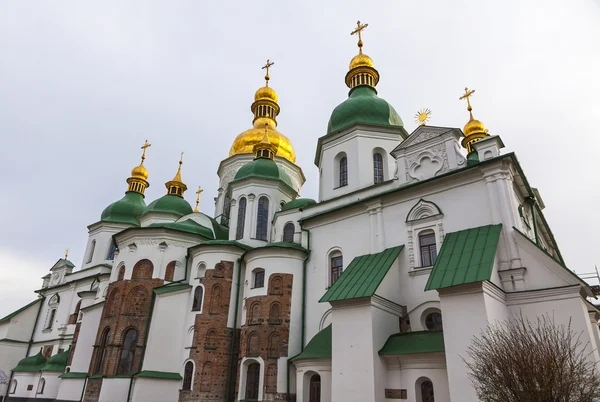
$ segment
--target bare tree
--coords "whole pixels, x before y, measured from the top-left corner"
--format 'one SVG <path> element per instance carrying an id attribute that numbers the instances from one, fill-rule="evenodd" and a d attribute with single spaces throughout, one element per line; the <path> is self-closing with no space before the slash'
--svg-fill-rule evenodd
<path id="1" fill-rule="evenodd" d="M 570 321 L 568 325 L 557 325 L 551 317 L 544 315 L 533 322 L 519 314 L 499 324 L 488 326 L 479 336 L 474 338 L 467 351 L 469 358 L 464 360 L 469 370 L 468 374 L 476 390 L 479 399 L 483 402 L 595 402 L 600 401 L 600 377 L 597 366 L 590 357 L 592 348 L 581 340 L 582 333 L 575 334 L 571 328 Z"/>

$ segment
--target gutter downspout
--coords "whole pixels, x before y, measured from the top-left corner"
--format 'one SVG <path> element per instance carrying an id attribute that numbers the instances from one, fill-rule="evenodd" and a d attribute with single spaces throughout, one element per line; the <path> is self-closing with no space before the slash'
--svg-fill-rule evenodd
<path id="1" fill-rule="evenodd" d="M 83 401 L 83 399 L 87 383 L 89 377 L 90 376 L 86 374 L 86 377 L 85 377 L 83 386 L 82 391 L 79 402 Z"/>
<path id="2" fill-rule="evenodd" d="M 140 373 L 143 363 L 147 346 L 148 340 L 148 336 L 152 318 L 156 295 L 153 290 L 148 315 L 148 319 L 146 323 L 144 338 L 144 344 L 142 348 L 142 352 L 139 363 L 137 372 L 131 375 L 128 391 L 127 402 L 131 401 L 131 394 L 133 386 L 133 381 L 136 375 Z M 169 286 L 174 284 L 181 283 L 187 280 L 187 276 L 189 261 L 189 247 L 187 253 L 185 257 L 186 261 L 184 272 L 184 278 L 181 280 L 175 281 L 168 284 L 159 286 L 153 289 Z"/>
<path id="3" fill-rule="evenodd" d="M 227 382 L 226 397 L 225 401 L 230 402 L 232 397 L 231 392 L 231 383 L 233 375 L 235 360 L 234 362 L 235 346 L 237 331 L 237 322 L 239 301 L 240 291 L 240 283 L 241 277 L 242 263 L 243 259 L 239 257 L 238 262 L 238 268 L 236 288 L 235 309 L 234 318 L 232 339 L 230 351 L 230 369 L 228 372 Z"/>
<path id="4" fill-rule="evenodd" d="M 301 332 L 301 349 L 300 353 L 287 359 L 287 386 L 286 397 L 288 402 L 292 401 L 291 400 L 290 389 L 290 378 L 291 360 L 301 354 L 304 349 L 305 339 L 305 332 L 306 310 L 306 282 L 307 284 L 306 276 L 308 260 L 310 259 L 311 249 L 310 235 L 310 231 L 303 228 L 300 222 L 301 232 L 307 232 L 307 255 L 303 263 L 303 277 L 302 300 Z"/>
<path id="5" fill-rule="evenodd" d="M 28 344 L 28 345 L 25 357 L 28 357 L 34 338 L 35 330 L 36 330 L 39 319 L 44 302 L 46 297 L 42 295 L 41 299 L 35 322 L 33 328 L 30 340 Z M 7 400 L 10 391 L 10 387 L 14 376 L 14 372 L 11 370 L 7 389 L 3 397 L 3 400 Z"/>
<path id="6" fill-rule="evenodd" d="M 533 225 L 535 241 L 536 245 L 540 246 L 540 243 L 538 234 L 535 209 L 536 203 L 534 196 L 530 196 L 527 200 L 527 201 L 531 208 Z"/>

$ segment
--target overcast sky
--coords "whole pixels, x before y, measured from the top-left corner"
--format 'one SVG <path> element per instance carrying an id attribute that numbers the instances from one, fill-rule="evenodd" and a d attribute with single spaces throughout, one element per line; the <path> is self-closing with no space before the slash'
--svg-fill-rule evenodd
<path id="1" fill-rule="evenodd" d="M 33 291 L 66 247 L 71 249 L 70 259 L 80 267 L 87 237 L 87 225 L 98 221 L 104 207 L 123 196 L 130 171 L 139 162 L 140 147 L 146 138 L 152 143 L 146 163 L 151 184 L 145 195 L 147 202 L 165 194 L 164 183 L 174 176 L 180 151 L 184 151 L 183 179 L 190 189 L 185 198 L 192 204 L 198 184 L 205 188 L 200 210 L 212 215 L 218 180 L 216 173 L 219 162 L 226 157 L 234 137 L 252 125 L 250 107 L 255 90 L 264 83 L 261 68 L 267 58 L 275 61 L 270 80 L 279 95 L 281 109 L 278 128 L 291 139 L 307 179 L 300 195 L 317 199 L 317 170 L 313 163 L 317 137 L 324 135 L 331 110 L 348 96 L 344 81 L 350 59 L 356 54 L 356 38 L 348 35 L 359 19 L 370 24 L 364 35 L 364 49 L 380 72 L 379 95 L 389 101 L 401 115 L 409 133 L 415 128 L 413 117 L 418 108 L 432 109 L 432 125 L 463 127 L 468 118 L 465 104 L 458 99 L 466 85 L 477 90 L 473 98 L 474 116 L 484 122 L 491 133 L 501 135 L 508 151 L 515 151 L 531 184 L 539 188 L 546 206 L 545 213 L 569 267 L 579 272 L 591 271 L 600 260 L 598 237 L 600 199 L 598 153 L 600 149 L 600 0 L 326 1 L 105 1 L 53 2 L 3 1 L 0 5 L 0 150 L 0 317 L 36 298 Z"/>

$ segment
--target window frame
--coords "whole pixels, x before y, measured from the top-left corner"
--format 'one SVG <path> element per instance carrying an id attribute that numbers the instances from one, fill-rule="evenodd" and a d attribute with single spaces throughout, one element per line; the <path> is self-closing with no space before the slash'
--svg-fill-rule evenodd
<path id="1" fill-rule="evenodd" d="M 109 343 L 109 339 L 111 331 L 110 327 L 106 327 L 101 334 L 100 340 L 96 350 L 96 358 L 94 362 L 94 366 L 91 374 L 101 374 L 104 364 L 104 360 L 106 356 L 107 347 Z"/>
<path id="2" fill-rule="evenodd" d="M 338 184 L 337 188 L 344 187 L 348 185 L 348 159 L 346 155 L 343 155 L 339 160 L 339 173 Z"/>
<path id="3" fill-rule="evenodd" d="M 247 197 L 240 197 L 238 203 L 238 214 L 237 219 L 236 236 L 236 240 L 243 239 L 244 235 L 245 225 L 247 206 Z"/>
<path id="4" fill-rule="evenodd" d="M 38 386 L 36 391 L 36 395 L 44 394 L 43 393 L 45 388 L 46 382 L 45 378 L 41 377 L 39 381 L 38 382 Z"/>
<path id="5" fill-rule="evenodd" d="M 378 184 L 385 181 L 385 175 L 384 162 L 383 155 L 378 151 L 373 153 L 373 174 L 374 184 Z M 379 160 L 376 158 L 379 157 Z"/>
<path id="6" fill-rule="evenodd" d="M 255 268 L 252 272 L 252 285 L 251 289 L 265 288 L 265 270 L 262 268 Z M 260 283 L 259 281 L 260 278 Z"/>
<path id="7" fill-rule="evenodd" d="M 184 365 L 184 369 L 182 385 L 182 391 L 189 391 L 193 390 L 193 383 L 195 371 L 195 365 L 193 361 L 192 360 L 188 360 Z M 192 373 L 188 372 L 188 368 L 191 363 L 191 372 Z M 189 378 L 188 376 L 189 373 Z"/>
<path id="8" fill-rule="evenodd" d="M 284 226 L 283 228 L 282 241 L 288 243 L 294 243 L 295 231 L 295 226 L 293 222 L 287 222 Z M 290 233 L 289 231 L 291 227 L 291 236 L 290 238 Z"/>
<path id="9" fill-rule="evenodd" d="M 204 286 L 201 284 L 194 289 L 194 294 L 192 302 L 192 307 L 191 311 L 202 313 L 202 311 L 204 303 L 203 303 L 205 292 Z M 201 295 L 198 300 L 199 300 L 199 306 L 196 305 L 197 297 L 198 293 L 202 294 Z"/>
<path id="10" fill-rule="evenodd" d="M 258 198 L 257 205 L 255 240 L 268 241 L 269 229 L 269 216 L 270 200 L 266 195 L 262 195 Z"/>
<path id="11" fill-rule="evenodd" d="M 343 254 L 338 251 L 329 254 L 329 287 L 333 286 L 336 281 L 340 278 L 343 273 L 344 269 L 343 260 Z M 334 261 L 338 261 L 339 259 L 340 264 L 334 266 Z M 334 278 L 335 275 L 335 280 Z"/>
<path id="12" fill-rule="evenodd" d="M 436 234 L 434 230 L 430 229 L 426 229 L 418 232 L 417 236 L 418 242 L 420 268 L 434 267 L 438 254 Z M 424 244 L 423 240 L 426 238 L 429 238 L 433 240 L 433 244 Z M 427 262 L 424 257 L 426 252 L 427 258 Z"/>
<path id="13" fill-rule="evenodd" d="M 128 375 L 134 372 L 134 363 L 139 340 L 139 331 L 135 327 L 131 327 L 124 331 L 122 338 L 122 345 L 119 352 L 119 356 L 116 373 L 118 375 Z M 133 338 L 133 342 L 126 343 L 128 335 L 133 332 L 135 333 L 135 337 Z M 127 367 L 123 368 L 123 363 L 125 356 L 127 359 Z"/>
<path id="14" fill-rule="evenodd" d="M 435 310 L 426 310 L 423 315 L 423 329 L 429 332 L 443 332 L 443 318 L 440 310 Z M 435 316 L 439 316 L 439 319 L 432 319 L 432 324 L 434 327 L 430 329 L 428 322 L 430 317 Z M 439 327 L 436 326 L 439 325 Z"/>
<path id="15" fill-rule="evenodd" d="M 254 361 L 254 362 L 247 365 L 246 372 L 246 377 L 244 395 L 244 399 L 251 400 L 258 400 L 260 396 L 260 385 L 261 376 L 260 372 L 261 370 L 261 366 L 259 362 Z M 252 377 L 249 375 L 252 371 Z M 250 389 L 250 386 L 253 386 L 253 389 Z M 252 378 L 252 382 L 249 380 Z M 250 391 L 252 391 L 250 395 Z"/>
<path id="16" fill-rule="evenodd" d="M 9 387 L 9 394 L 15 394 L 17 389 L 18 383 L 17 379 L 14 379 L 10 382 Z"/>

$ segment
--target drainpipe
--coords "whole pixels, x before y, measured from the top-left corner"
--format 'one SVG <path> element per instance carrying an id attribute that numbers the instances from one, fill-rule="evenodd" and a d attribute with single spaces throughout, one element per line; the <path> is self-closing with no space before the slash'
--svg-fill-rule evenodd
<path id="1" fill-rule="evenodd" d="M 533 225 L 535 241 L 538 246 L 540 245 L 538 233 L 537 228 L 535 209 L 536 202 L 534 196 L 530 196 L 527 200 L 527 202 L 530 206 L 531 208 Z"/>
<path id="2" fill-rule="evenodd" d="M 152 318 L 156 295 L 153 291 L 152 296 L 148 314 L 148 318 L 146 323 L 144 339 L 144 344 L 142 347 L 142 351 L 138 368 L 137 372 L 131 376 L 128 391 L 127 402 L 131 401 L 131 395 L 133 384 L 134 377 L 141 372 L 142 367 L 145 355 L 147 345 L 148 341 L 148 336 Z M 181 280 L 175 281 L 169 284 L 157 287 L 157 288 L 162 287 L 169 286 L 174 284 L 181 283 L 187 280 L 187 274 L 189 262 L 189 248 L 185 257 L 186 261 L 184 272 L 184 278 Z"/>
<path id="3" fill-rule="evenodd" d="M 230 402 L 232 399 L 231 386 L 231 382 L 233 377 L 233 373 L 236 362 L 234 361 L 235 347 L 237 331 L 237 322 L 239 301 L 240 291 L 240 285 L 242 265 L 242 258 L 238 258 L 238 268 L 236 288 L 235 309 L 234 318 L 232 339 L 230 351 L 230 368 L 228 372 L 227 382 L 226 397 L 225 401 Z"/>
<path id="4" fill-rule="evenodd" d="M 86 375 L 83 386 L 82 391 L 79 402 L 83 401 L 84 394 L 86 387 L 88 379 L 88 377 L 90 376 Z"/>

